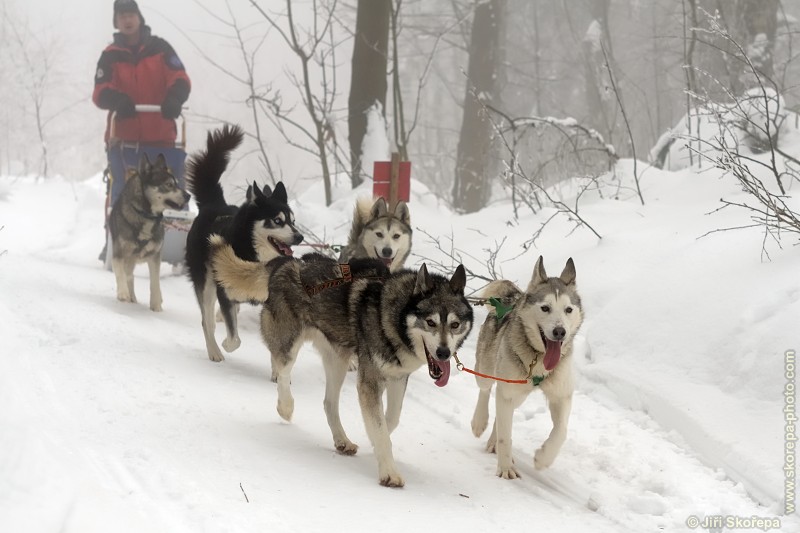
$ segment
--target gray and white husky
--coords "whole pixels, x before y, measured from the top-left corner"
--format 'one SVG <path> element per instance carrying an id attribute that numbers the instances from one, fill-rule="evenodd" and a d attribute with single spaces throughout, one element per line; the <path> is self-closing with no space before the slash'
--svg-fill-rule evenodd
<path id="1" fill-rule="evenodd" d="M 136 263 L 147 262 L 149 270 L 150 292 L 150 310 L 162 311 L 162 296 L 160 286 L 161 251 L 163 246 L 165 232 L 162 213 L 167 209 L 182 210 L 190 199 L 190 195 L 180 188 L 176 179 L 169 169 L 164 156 L 159 154 L 152 165 L 146 154 L 142 154 L 137 172 L 129 177 L 123 191 L 112 209 L 108 222 L 112 245 L 112 269 L 115 275 L 117 288 L 117 299 L 124 302 L 137 302 L 134 290 L 134 271 Z"/>
<path id="2" fill-rule="evenodd" d="M 279 258 L 258 269 L 240 260 L 221 239 L 211 239 L 215 277 L 223 286 L 238 290 L 255 287 L 267 280 L 269 296 L 261 313 L 261 333 L 271 353 L 273 370 L 278 386 L 277 412 L 287 421 L 293 416 L 294 402 L 290 388 L 290 374 L 300 347 L 310 340 L 321 354 L 326 377 L 324 407 L 337 452 L 347 455 L 356 454 L 358 447 L 346 435 L 339 416 L 339 395 L 353 353 L 358 357 L 357 391 L 366 430 L 375 450 L 380 485 L 400 488 L 404 483 L 393 458 L 390 434 L 398 425 L 409 374 L 425 365 L 436 386 L 446 386 L 450 373 L 450 359 L 470 332 L 473 324 L 472 309 L 464 295 L 466 276 L 463 266 L 459 266 L 451 278 L 429 273 L 424 263 L 418 271 L 404 270 L 390 274 L 383 262 L 373 259 L 353 259 L 346 265 L 318 254 L 307 254 L 301 259 Z M 383 405 L 383 391 L 387 393 L 387 406 Z"/>
<path id="3" fill-rule="evenodd" d="M 399 271 L 404 265 L 411 250 L 412 232 L 409 209 L 405 202 L 398 202 L 394 210 L 390 212 L 387 207 L 386 201 L 381 197 L 373 202 L 369 197 L 359 197 L 356 202 L 348 243 L 343 249 L 339 257 L 339 261 L 344 263 L 353 258 L 377 258 L 384 262 L 391 272 Z"/>
<path id="4" fill-rule="evenodd" d="M 547 400 L 553 423 L 552 432 L 535 454 L 533 463 L 537 469 L 544 469 L 552 464 L 565 441 L 574 385 L 571 364 L 574 337 L 583 320 L 581 301 L 576 288 L 576 273 L 573 260 L 569 259 L 560 277 L 547 277 L 541 255 L 534 268 L 532 279 L 524 293 L 510 281 L 500 280 L 491 283 L 483 290 L 483 298 L 494 297 L 504 303 L 513 305 L 513 309 L 502 317 L 491 311 L 480 330 L 476 356 L 476 372 L 511 380 L 524 380 L 525 385 L 498 381 L 496 395 L 496 419 L 487 447 L 488 451 L 497 453 L 497 475 L 508 480 L 520 477 L 513 464 L 511 450 L 513 413 L 534 389 L 541 389 Z M 480 392 L 471 424 L 474 435 L 478 438 L 487 427 L 489 417 L 488 406 L 494 380 L 482 377 L 476 377 Z"/>

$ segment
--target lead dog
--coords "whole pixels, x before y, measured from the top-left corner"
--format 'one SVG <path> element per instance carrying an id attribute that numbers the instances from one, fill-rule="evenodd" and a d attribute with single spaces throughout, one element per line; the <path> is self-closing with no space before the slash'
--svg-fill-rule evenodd
<path id="1" fill-rule="evenodd" d="M 287 421 L 293 416 L 294 402 L 290 389 L 291 371 L 300 348 L 306 341 L 311 341 L 321 354 L 326 376 L 324 407 L 336 450 L 345 455 L 355 454 L 358 448 L 346 435 L 339 416 L 339 396 L 351 356 L 356 352 L 358 359 L 357 391 L 365 426 L 377 458 L 379 483 L 384 486 L 399 487 L 405 485 L 393 459 L 390 434 L 398 425 L 409 374 L 425 365 L 436 386 L 446 386 L 450 373 L 450 357 L 460 346 L 472 328 L 473 312 L 464 295 L 466 276 L 463 266 L 459 266 L 451 278 L 429 273 L 424 263 L 419 271 L 404 270 L 390 274 L 383 262 L 373 259 L 356 259 L 345 265 L 318 254 L 308 254 L 301 259 L 279 258 L 259 268 L 240 260 L 222 240 L 216 238 L 211 241 L 215 276 L 224 286 L 251 287 L 257 292 L 259 283 L 267 278 L 269 296 L 262 309 L 261 320 L 262 336 L 271 353 L 274 374 L 278 384 L 278 414 Z M 385 412 L 382 395 L 385 390 L 388 396 Z"/>
<path id="2" fill-rule="evenodd" d="M 566 437 L 574 385 L 571 364 L 574 337 L 583 320 L 581 301 L 576 288 L 576 273 L 573 260 L 569 259 L 560 277 L 547 277 L 541 255 L 534 268 L 532 279 L 524 293 L 510 281 L 500 280 L 490 283 L 482 293 L 485 298 L 492 296 L 513 304 L 513 310 L 501 317 L 491 311 L 480 329 L 476 355 L 476 372 L 512 380 L 527 380 L 526 384 L 515 384 L 498 381 L 496 393 L 496 420 L 487 445 L 487 451 L 497 452 L 497 476 L 507 479 L 520 477 L 513 465 L 511 450 L 513 413 L 534 389 L 541 389 L 547 400 L 553 423 L 553 428 L 548 438 L 535 453 L 534 464 L 537 469 L 547 468 L 553 463 Z M 474 436 L 479 437 L 487 427 L 489 417 L 488 408 L 491 390 L 495 380 L 475 376 L 480 392 L 471 425 Z"/>
<path id="3" fill-rule="evenodd" d="M 161 252 L 164 240 L 163 213 L 165 209 L 182 210 L 191 197 L 179 187 L 176 179 L 167 166 L 164 156 L 159 153 L 153 165 L 143 153 L 137 172 L 131 175 L 113 208 L 109 217 L 109 230 L 112 242 L 112 269 L 115 275 L 117 288 L 117 300 L 136 303 L 133 274 L 136 263 L 148 263 L 150 286 L 150 310 L 162 312 L 162 298 L 160 283 Z"/>

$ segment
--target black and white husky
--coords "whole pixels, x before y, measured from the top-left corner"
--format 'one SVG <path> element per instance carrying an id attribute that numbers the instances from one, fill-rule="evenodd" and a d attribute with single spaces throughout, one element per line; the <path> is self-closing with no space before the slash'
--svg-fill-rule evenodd
<path id="1" fill-rule="evenodd" d="M 457 267 L 451 278 L 429 273 L 424 263 L 418 271 L 407 270 L 391 273 L 382 261 L 374 259 L 354 259 L 345 265 L 318 254 L 305 255 L 302 259 L 279 258 L 259 268 L 238 258 L 222 239 L 212 238 L 213 262 L 217 278 L 224 286 L 241 289 L 254 288 L 266 280 L 269 294 L 261 313 L 262 336 L 271 353 L 273 370 L 278 386 L 278 414 L 287 421 L 293 416 L 294 402 L 290 389 L 290 374 L 300 348 L 306 341 L 311 341 L 322 356 L 326 377 L 324 407 L 336 450 L 345 455 L 355 454 L 358 448 L 346 435 L 339 416 L 339 397 L 350 359 L 355 352 L 358 358 L 357 390 L 364 422 L 378 461 L 378 477 L 381 485 L 400 488 L 405 483 L 393 459 L 390 434 L 398 425 L 409 374 L 424 366 L 436 386 L 445 387 L 450 375 L 450 359 L 471 331 L 473 320 L 472 309 L 464 295 L 466 276 L 463 266 Z M 388 394 L 385 410 L 382 397 L 384 390 Z"/>
<path id="2" fill-rule="evenodd" d="M 255 183 L 248 187 L 245 202 L 240 206 L 227 205 L 219 179 L 228 166 L 230 154 L 242 141 L 243 133 L 239 126 L 226 126 L 208 134 L 206 150 L 192 156 L 187 164 L 187 186 L 198 204 L 198 213 L 187 236 L 186 251 L 186 266 L 201 310 L 202 324 L 208 356 L 214 362 L 224 361 L 224 357 L 214 337 L 215 323 L 215 303 L 219 301 L 221 313 L 226 326 L 227 335 L 221 346 L 229 353 L 240 346 L 237 325 L 237 302 L 251 300 L 224 290 L 214 279 L 210 264 L 209 237 L 213 234 L 218 234 L 231 245 L 235 255 L 245 261 L 265 263 L 277 257 L 293 255 L 291 246 L 301 243 L 303 237 L 294 226 L 294 216 L 288 204 L 286 189 L 280 181 L 272 191 L 267 185 L 262 191 Z"/>
<path id="3" fill-rule="evenodd" d="M 581 301 L 576 288 L 576 273 L 573 261 L 569 259 L 559 277 L 547 277 L 540 255 L 525 293 L 510 281 L 500 280 L 491 283 L 483 290 L 483 298 L 494 297 L 504 303 L 513 305 L 513 309 L 502 317 L 491 311 L 480 329 L 476 355 L 476 372 L 523 383 L 497 382 L 495 423 L 487 445 L 488 451 L 497 453 L 497 476 L 511 480 L 519 476 L 512 462 L 511 446 L 513 413 L 534 389 L 540 389 L 546 397 L 554 426 L 549 436 L 535 454 L 534 463 L 537 469 L 547 468 L 552 464 L 565 441 L 574 385 L 571 366 L 574 337 L 583 320 Z M 476 377 L 480 392 L 471 425 L 474 436 L 479 437 L 488 426 L 490 393 L 495 381 L 484 377 Z"/>

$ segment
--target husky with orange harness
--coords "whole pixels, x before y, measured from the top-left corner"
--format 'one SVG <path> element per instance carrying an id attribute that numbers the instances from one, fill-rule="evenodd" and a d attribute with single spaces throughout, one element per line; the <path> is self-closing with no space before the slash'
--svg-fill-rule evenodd
<path id="1" fill-rule="evenodd" d="M 257 291 L 252 296 L 263 296 L 259 285 L 268 284 L 268 295 L 261 314 L 261 333 L 270 351 L 278 394 L 277 411 L 284 420 L 291 420 L 294 410 L 294 400 L 291 390 L 291 371 L 301 346 L 310 340 L 321 355 L 326 378 L 324 407 L 336 450 L 343 455 L 354 455 L 359 447 L 348 438 L 340 419 L 339 400 L 349 361 L 354 353 L 358 358 L 357 392 L 367 434 L 374 448 L 380 485 L 402 488 L 404 481 L 394 461 L 390 436 L 398 425 L 410 373 L 424 367 L 432 381 L 438 387 L 446 387 L 450 374 L 450 360 L 471 331 L 473 318 L 472 308 L 464 295 L 466 276 L 464 266 L 458 266 L 450 278 L 429 272 L 423 263 L 418 271 L 406 270 L 391 273 L 383 261 L 371 258 L 352 259 L 346 265 L 318 254 L 306 254 L 301 260 L 291 257 L 277 258 L 262 266 L 242 261 L 222 239 L 212 239 L 211 254 L 216 279 L 228 290 Z"/>
<path id="2" fill-rule="evenodd" d="M 513 413 L 534 389 L 541 389 L 547 400 L 553 422 L 553 428 L 548 438 L 535 453 L 534 464 L 537 469 L 544 469 L 552 464 L 565 441 L 573 391 L 571 360 L 574 337 L 583 320 L 581 301 L 576 288 L 576 273 L 573 260 L 569 259 L 559 277 L 547 277 L 541 255 L 535 266 L 532 278 L 524 293 L 510 281 L 500 280 L 490 283 L 483 291 L 483 298 L 492 297 L 507 305 L 514 305 L 509 311 L 504 305 L 498 305 L 495 312 L 490 313 L 480 330 L 476 353 L 476 379 L 480 392 L 471 424 L 474 435 L 478 438 L 487 428 L 489 417 L 488 406 L 492 387 L 497 381 L 495 423 L 487 445 L 487 451 L 498 453 L 497 475 L 508 480 L 519 477 L 512 460 L 511 445 Z"/>

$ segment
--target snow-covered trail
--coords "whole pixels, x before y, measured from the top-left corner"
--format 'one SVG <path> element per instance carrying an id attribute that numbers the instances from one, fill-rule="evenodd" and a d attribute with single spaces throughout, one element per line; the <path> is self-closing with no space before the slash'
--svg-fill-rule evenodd
<path id="1" fill-rule="evenodd" d="M 411 377 L 400 425 L 392 436 L 395 457 L 407 483 L 405 489 L 393 490 L 378 486 L 376 464 L 361 421 L 352 374 L 347 377 L 342 397 L 343 422 L 351 438 L 362 447 L 354 458 L 336 455 L 322 408 L 323 378 L 319 359 L 310 346 L 302 350 L 291 383 L 297 404 L 292 424 L 282 422 L 275 410 L 276 388 L 269 380 L 269 356 L 258 335 L 257 309 L 244 307 L 241 314 L 242 347 L 220 364 L 209 362 L 204 350 L 198 309 L 186 278 L 163 274 L 164 313 L 151 313 L 146 305 L 116 302 L 113 276 L 94 259 L 102 243 L 100 212 L 81 208 L 99 204 L 99 192 L 80 183 L 70 199 L 69 185 L 23 183 L 3 208 L 17 224 L 5 223 L 0 248 L 10 250 L 0 258 L 0 326 L 3 361 L 0 388 L 0 515 L 11 531 L 115 532 L 120 531 L 320 531 L 346 527 L 356 531 L 420 528 L 444 531 L 519 531 L 533 528 L 563 532 L 684 531 L 688 515 L 770 515 L 724 474 L 702 465 L 678 434 L 665 432 L 643 413 L 620 406 L 607 388 L 580 378 L 587 363 L 580 353 L 574 358 L 579 377 L 568 439 L 553 468 L 541 473 L 532 468 L 532 454 L 552 428 L 543 397 L 534 394 L 514 415 L 514 458 L 524 478 L 512 482 L 495 478 L 495 457 L 482 449 L 488 435 L 475 440 L 468 426 L 478 391 L 471 376 L 455 373 L 446 389 L 434 387 L 423 371 Z M 27 226 L 27 212 L 49 213 L 52 221 L 37 228 Z M 465 364 L 473 364 L 477 327 L 460 353 Z M 139 267 L 136 281 L 140 301 L 147 302 L 146 268 Z M 793 531 L 796 523 L 785 517 L 783 531 Z"/>

